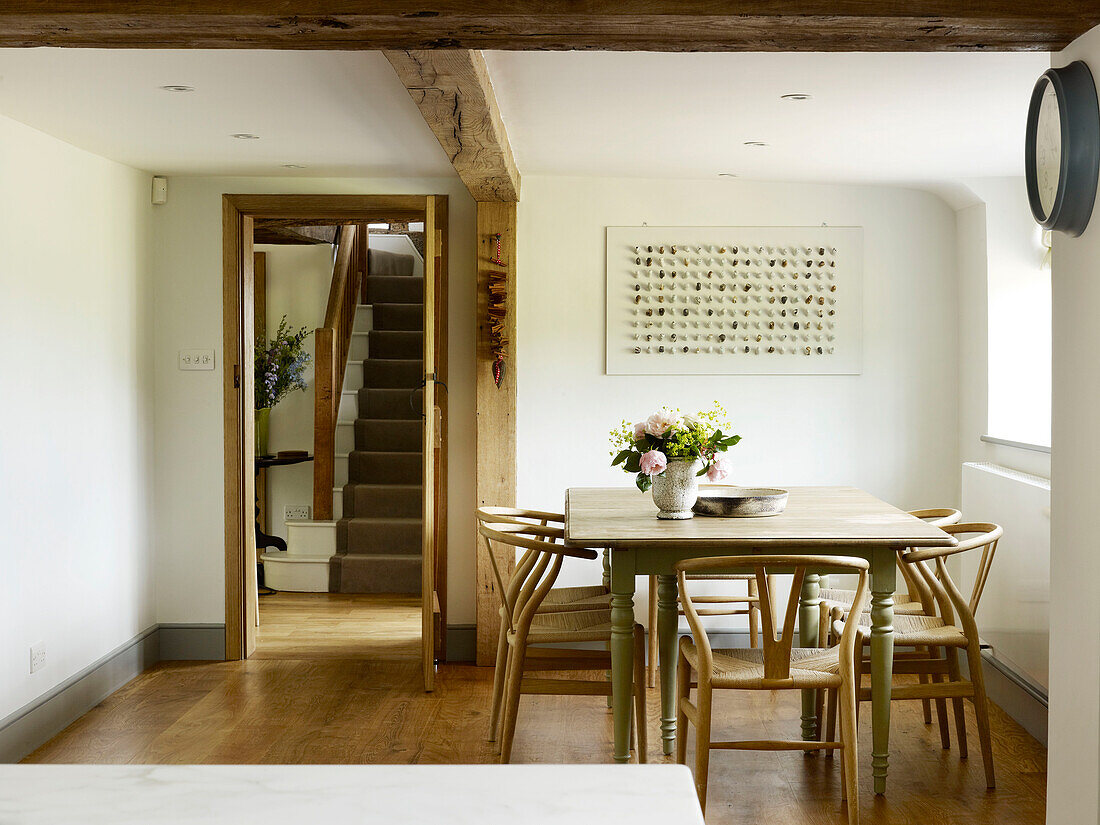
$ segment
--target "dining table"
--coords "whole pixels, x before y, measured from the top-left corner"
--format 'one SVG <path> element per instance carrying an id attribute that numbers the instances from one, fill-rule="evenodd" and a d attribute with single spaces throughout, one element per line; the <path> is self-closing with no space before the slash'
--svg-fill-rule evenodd
<path id="1" fill-rule="evenodd" d="M 945 532 L 855 487 L 790 487 L 786 508 L 779 515 L 751 518 L 697 517 L 679 520 L 660 520 L 651 497 L 632 487 L 575 487 L 567 489 L 565 507 L 565 545 L 606 550 L 610 560 L 612 697 L 615 762 L 629 762 L 633 660 L 634 599 L 637 576 L 657 576 L 658 612 L 657 624 L 660 677 L 662 746 L 664 754 L 672 754 L 676 735 L 675 681 L 679 611 L 674 564 L 683 559 L 729 555 L 798 554 L 852 556 L 868 560 L 871 579 L 870 673 L 872 712 L 872 770 L 875 793 L 885 793 L 889 759 L 890 703 L 893 663 L 893 598 L 895 590 L 897 553 L 907 548 L 953 546 L 958 541 Z M 798 621 L 800 646 L 817 646 L 821 579 L 828 569 L 806 574 L 799 597 Z M 802 696 L 801 733 L 804 741 L 817 738 L 816 700 L 811 690 Z"/>

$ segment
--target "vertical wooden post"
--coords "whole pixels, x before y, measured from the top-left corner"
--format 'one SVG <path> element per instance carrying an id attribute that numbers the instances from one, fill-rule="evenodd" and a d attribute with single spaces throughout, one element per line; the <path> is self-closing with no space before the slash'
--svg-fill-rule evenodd
<path id="1" fill-rule="evenodd" d="M 516 390 L 517 382 L 515 352 L 516 306 L 516 226 L 517 204 L 513 202 L 478 202 L 476 220 L 478 237 L 477 256 L 476 421 L 476 497 L 478 505 L 514 506 L 516 486 Z M 484 543 L 475 537 L 476 556 L 476 597 L 477 665 L 490 665 L 494 663 L 499 625 L 499 602 L 491 566 Z M 507 272 L 506 333 L 509 342 L 503 381 L 498 388 L 493 378 L 488 305 L 488 275 L 502 270 Z M 497 233 L 501 236 L 501 258 L 505 263 L 504 268 L 490 262 L 497 257 Z M 510 573 L 515 559 L 504 559 L 504 566 Z"/>
<path id="2" fill-rule="evenodd" d="M 315 520 L 325 520 L 333 518 L 334 459 L 335 443 L 335 423 L 339 402 L 335 392 L 335 374 L 337 358 L 333 328 L 322 327 L 315 330 L 315 399 L 313 511 Z"/>
<path id="3" fill-rule="evenodd" d="M 266 252 L 254 252 L 254 330 L 256 339 L 266 340 Z M 266 479 L 267 473 L 266 468 L 256 471 L 256 497 L 259 510 L 257 521 L 261 530 L 268 533 L 268 508 Z"/>

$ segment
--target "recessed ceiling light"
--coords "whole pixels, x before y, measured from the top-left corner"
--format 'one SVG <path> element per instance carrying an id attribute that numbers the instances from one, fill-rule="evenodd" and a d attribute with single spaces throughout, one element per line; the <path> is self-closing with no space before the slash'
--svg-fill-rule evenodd
<path id="1" fill-rule="evenodd" d="M 248 133 L 236 133 L 231 135 L 231 137 L 236 139 L 243 140 L 255 140 L 259 139 L 259 136 L 254 134 Z"/>
<path id="2" fill-rule="evenodd" d="M 796 101 L 804 101 L 813 100 L 813 95 L 806 93 L 790 93 L 781 95 L 781 100 Z"/>
<path id="3" fill-rule="evenodd" d="M 286 163 L 281 165 L 283 168 L 292 169 L 302 169 L 306 168 L 303 164 L 290 163 Z"/>
<path id="4" fill-rule="evenodd" d="M 761 141 L 745 141 L 743 145 L 748 147 L 752 147 L 759 148 L 766 147 L 769 145 L 765 142 Z"/>
<path id="5" fill-rule="evenodd" d="M 187 85 L 165 85 L 160 87 L 161 90 L 173 92 L 191 92 L 195 91 L 195 87 Z"/>

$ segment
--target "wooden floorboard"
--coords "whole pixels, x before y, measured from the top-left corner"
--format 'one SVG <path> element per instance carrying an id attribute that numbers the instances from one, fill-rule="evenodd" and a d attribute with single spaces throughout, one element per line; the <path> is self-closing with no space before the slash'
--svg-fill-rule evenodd
<path id="1" fill-rule="evenodd" d="M 465 665 L 441 665 L 433 694 L 422 692 L 419 664 L 419 603 L 416 598 L 280 594 L 262 599 L 257 655 L 248 661 L 225 663 L 166 662 L 141 675 L 29 756 L 26 761 L 50 763 L 281 763 L 430 764 L 494 762 L 495 752 L 487 736 L 492 670 Z M 860 729 L 861 819 L 877 825 L 938 825 L 942 823 L 996 823 L 1000 825 L 1039 825 L 1045 818 L 1046 750 L 996 707 L 992 719 L 998 789 L 986 792 L 973 715 L 968 709 L 971 758 L 960 761 L 957 749 L 941 750 L 936 727 L 923 725 L 918 702 L 894 704 L 890 777 L 887 796 L 875 797 L 870 789 L 870 709 L 863 707 Z M 840 799 L 840 761 L 794 753 L 719 752 L 712 754 L 707 823 L 789 822 L 836 825 L 846 822 Z M 611 716 L 603 697 L 522 697 L 513 762 L 609 762 L 612 743 Z M 723 692 L 715 699 L 715 737 L 772 738 L 798 735 L 800 707 L 797 692 Z M 659 699 L 653 690 L 648 699 L 650 760 L 659 760 Z"/>

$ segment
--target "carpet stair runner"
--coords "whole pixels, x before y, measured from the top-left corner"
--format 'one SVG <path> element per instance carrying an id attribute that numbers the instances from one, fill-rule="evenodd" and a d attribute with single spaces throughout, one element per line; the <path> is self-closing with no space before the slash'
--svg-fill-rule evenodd
<path id="1" fill-rule="evenodd" d="M 348 482 L 343 488 L 343 517 L 337 524 L 337 553 L 330 565 L 330 591 L 344 593 L 420 593 L 422 525 L 422 394 L 416 390 L 423 380 L 423 278 L 409 275 L 367 275 L 362 302 L 372 306 L 373 323 L 369 335 L 368 357 L 363 363 L 364 386 L 357 393 L 357 418 L 354 424 L 354 447 L 348 460 Z"/>

